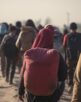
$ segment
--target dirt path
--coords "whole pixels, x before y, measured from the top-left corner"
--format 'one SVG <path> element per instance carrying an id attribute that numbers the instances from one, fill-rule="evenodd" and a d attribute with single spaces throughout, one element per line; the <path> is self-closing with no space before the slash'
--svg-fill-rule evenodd
<path id="1" fill-rule="evenodd" d="M 18 91 L 18 85 L 19 75 L 16 75 L 14 80 L 14 84 L 13 85 L 9 85 L 9 84 L 5 82 L 5 78 L 2 78 L 1 73 L 0 74 L 0 102 L 18 102 L 18 97 L 17 99 L 18 93 L 17 95 Z"/>

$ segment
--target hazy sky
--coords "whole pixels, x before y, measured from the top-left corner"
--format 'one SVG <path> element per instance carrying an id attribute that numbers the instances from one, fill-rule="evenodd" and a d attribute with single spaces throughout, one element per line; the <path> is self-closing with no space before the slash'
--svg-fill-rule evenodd
<path id="1" fill-rule="evenodd" d="M 81 23 L 81 0 L 0 0 L 0 22 L 5 21 L 12 22 L 18 20 L 26 20 L 30 18 L 33 18 L 31 19 L 36 20 L 41 19 L 43 24 L 46 18 L 50 18 L 52 22 L 52 24 L 58 25 L 62 25 L 66 23 L 67 25 L 68 19 L 68 13 L 69 15 L 69 20 L 70 22 L 74 21 L 79 22 Z"/>

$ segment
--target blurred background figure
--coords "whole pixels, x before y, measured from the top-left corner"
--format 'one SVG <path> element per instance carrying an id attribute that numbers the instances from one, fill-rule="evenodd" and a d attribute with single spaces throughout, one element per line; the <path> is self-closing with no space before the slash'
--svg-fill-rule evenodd
<path id="1" fill-rule="evenodd" d="M 33 20 L 32 19 L 28 19 L 25 24 L 25 26 L 29 26 L 33 28 L 36 32 L 38 31 Z"/>
<path id="2" fill-rule="evenodd" d="M 6 64 L 6 74 L 5 72 L 6 78 L 6 82 L 9 82 L 11 85 L 13 82 L 13 80 L 15 72 L 17 60 L 18 54 L 18 50 L 15 45 L 16 39 L 17 41 L 16 31 L 16 27 L 12 25 L 11 25 L 9 29 L 10 31 L 8 35 L 5 35 L 1 43 L 1 49 L 3 52 L 6 58 L 7 63 Z"/>
<path id="3" fill-rule="evenodd" d="M 9 27 L 8 23 L 4 22 L 0 24 L 0 45 L 1 43 L 1 42 L 4 36 L 9 33 Z M 2 50 L 1 49 L 0 47 L 0 56 L 1 60 L 0 58 L 1 64 L 1 68 L 2 76 L 5 77 L 5 73 L 6 61 L 5 56 Z"/>
<path id="4" fill-rule="evenodd" d="M 81 52 L 81 45 L 80 47 L 81 43 L 81 33 L 77 32 L 77 24 L 74 22 L 73 21 L 70 25 L 70 33 L 65 36 L 64 35 L 64 40 L 63 44 L 64 48 L 66 51 L 66 61 L 68 68 L 68 92 L 71 93 L 72 93 L 73 83 L 73 78 L 76 67 L 80 52 Z"/>
<path id="5" fill-rule="evenodd" d="M 66 27 L 63 31 L 63 38 L 62 39 L 63 45 L 64 47 L 66 36 L 67 38 L 67 35 L 69 32 L 67 28 Z M 64 53 L 64 57 L 66 61 L 66 56 L 67 52 L 66 54 L 66 49 L 67 48 L 63 47 Z"/>
<path id="6" fill-rule="evenodd" d="M 21 21 L 16 21 L 15 25 L 17 30 L 16 34 L 17 32 L 17 34 L 18 36 L 21 30 L 22 26 L 22 25 Z"/>
<path id="7" fill-rule="evenodd" d="M 1 23 L 0 26 L 0 37 L 3 36 L 8 33 L 8 29 L 9 29 L 8 23 L 4 22 L 5 23 Z"/>
<path id="8" fill-rule="evenodd" d="M 22 65 L 23 55 L 25 51 L 31 48 L 33 42 L 37 32 L 37 30 L 33 21 L 34 20 L 29 20 L 31 19 L 27 20 L 25 26 L 23 26 L 19 35 L 16 42 L 16 47 L 20 50 L 19 61 L 19 69 L 20 69 Z"/>

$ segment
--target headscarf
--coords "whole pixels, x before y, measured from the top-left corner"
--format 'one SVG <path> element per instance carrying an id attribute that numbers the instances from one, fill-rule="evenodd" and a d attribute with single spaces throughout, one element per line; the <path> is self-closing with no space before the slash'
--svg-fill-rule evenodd
<path id="1" fill-rule="evenodd" d="M 51 30 L 52 33 L 54 33 L 55 29 L 56 28 L 52 25 L 47 25 L 44 27 L 50 30 Z"/>
<path id="2" fill-rule="evenodd" d="M 44 29 L 40 30 L 36 37 L 34 42 L 32 46 L 32 48 L 40 47 L 41 48 L 49 48 L 49 49 L 53 48 L 53 41 L 54 31 L 52 29 L 46 28 L 42 28 Z"/>

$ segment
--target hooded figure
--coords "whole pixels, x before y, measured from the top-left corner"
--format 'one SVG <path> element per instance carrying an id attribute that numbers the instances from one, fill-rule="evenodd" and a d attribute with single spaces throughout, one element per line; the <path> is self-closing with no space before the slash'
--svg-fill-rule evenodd
<path id="1" fill-rule="evenodd" d="M 55 95 L 54 95 L 56 90 L 58 86 L 58 82 L 60 81 L 64 81 L 66 78 L 67 71 L 66 70 L 66 66 L 64 61 L 61 55 L 54 49 L 53 48 L 53 39 L 54 31 L 49 28 L 45 28 L 41 30 L 36 37 L 31 49 L 26 51 L 24 55 L 24 59 L 22 68 L 21 73 L 21 77 L 22 81 L 21 81 L 19 89 L 19 93 L 20 97 L 18 97 L 22 100 L 23 99 L 24 89 L 25 87 L 27 94 L 27 102 L 57 102 L 57 99 L 55 99 Z"/>

